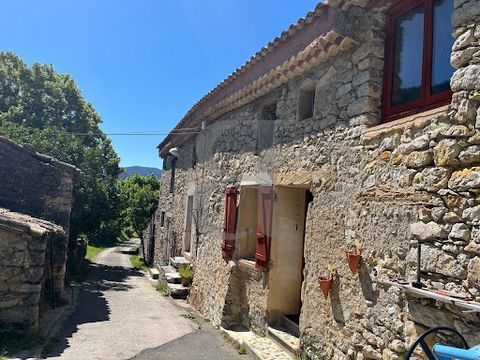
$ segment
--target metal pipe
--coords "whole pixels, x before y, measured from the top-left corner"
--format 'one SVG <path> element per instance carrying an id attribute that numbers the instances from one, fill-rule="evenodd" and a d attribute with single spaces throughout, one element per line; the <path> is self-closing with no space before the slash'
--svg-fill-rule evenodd
<path id="1" fill-rule="evenodd" d="M 422 243 L 418 242 L 417 251 L 417 269 L 416 280 L 417 284 L 420 284 L 421 282 L 420 274 L 421 270 L 421 244 Z"/>

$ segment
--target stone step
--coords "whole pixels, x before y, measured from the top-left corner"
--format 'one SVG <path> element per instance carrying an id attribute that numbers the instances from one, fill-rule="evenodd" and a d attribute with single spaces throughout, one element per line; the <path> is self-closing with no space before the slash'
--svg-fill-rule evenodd
<path id="1" fill-rule="evenodd" d="M 159 270 L 162 277 L 165 278 L 165 274 L 168 273 L 176 272 L 176 270 L 173 266 L 169 265 L 165 265 L 167 266 L 160 266 Z"/>
<path id="2" fill-rule="evenodd" d="M 152 279 L 156 279 L 155 280 L 159 278 L 160 273 L 159 273 L 158 269 L 154 268 L 149 268 L 149 271 L 148 271 Z"/>
<path id="3" fill-rule="evenodd" d="M 180 265 L 188 265 L 191 263 L 185 257 L 181 257 L 177 256 L 178 257 L 171 257 L 170 260 L 170 264 L 177 269 L 178 269 Z"/>
<path id="4" fill-rule="evenodd" d="M 274 341 L 267 337 L 263 337 L 256 334 L 251 331 L 245 330 L 237 330 L 237 331 L 221 328 L 222 331 L 229 337 L 241 344 L 243 344 L 249 354 L 254 358 L 258 360 L 274 359 L 281 360 L 295 360 L 295 355 L 285 350 Z"/>
<path id="5" fill-rule="evenodd" d="M 167 283 L 167 285 L 170 291 L 170 295 L 174 298 L 185 298 L 187 297 L 189 292 L 189 288 L 184 286 L 180 284 L 177 284 Z"/>
<path id="6" fill-rule="evenodd" d="M 288 317 L 284 315 L 283 315 L 279 325 L 284 328 L 291 334 L 297 337 L 300 337 L 299 325 Z M 297 318 L 297 323 L 298 321 L 298 316 Z"/>
<path id="7" fill-rule="evenodd" d="M 278 326 L 272 327 L 268 326 L 268 336 L 286 351 L 293 354 L 297 353 L 300 348 L 300 342 L 299 338 L 293 335 L 286 329 Z"/>
<path id="8" fill-rule="evenodd" d="M 168 272 L 170 273 L 165 273 L 165 278 L 168 283 L 180 283 L 181 281 L 181 277 L 179 273 L 177 272 Z"/>

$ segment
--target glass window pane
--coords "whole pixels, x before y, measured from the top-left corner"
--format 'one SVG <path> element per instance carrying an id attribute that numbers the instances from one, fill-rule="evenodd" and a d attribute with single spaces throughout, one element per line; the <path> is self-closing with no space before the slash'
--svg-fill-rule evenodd
<path id="1" fill-rule="evenodd" d="M 450 64 L 450 55 L 454 40 L 452 36 L 452 23 L 451 18 L 454 7 L 453 0 L 437 0 L 434 2 L 433 17 L 433 43 L 432 66 L 432 73 L 431 94 L 442 92 L 450 89 L 450 79 L 454 70 Z"/>
<path id="2" fill-rule="evenodd" d="M 423 54 L 424 15 L 424 8 L 422 4 L 395 19 L 393 79 L 391 105 L 395 106 L 403 104 L 419 99 L 421 97 Z"/>

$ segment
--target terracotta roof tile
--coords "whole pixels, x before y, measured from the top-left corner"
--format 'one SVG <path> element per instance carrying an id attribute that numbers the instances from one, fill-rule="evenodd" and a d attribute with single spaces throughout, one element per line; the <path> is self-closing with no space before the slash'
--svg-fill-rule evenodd
<path id="1" fill-rule="evenodd" d="M 183 128 L 192 128 L 199 125 L 208 118 L 216 117 L 224 113 L 249 102 L 320 63 L 330 56 L 334 56 L 338 51 L 346 50 L 354 41 L 333 31 L 333 14 L 330 6 L 320 3 L 317 7 L 295 23 L 251 57 L 245 64 L 238 68 L 194 105 L 181 120 L 174 129 L 158 146 L 162 156 L 167 153 L 166 149 L 184 140 L 189 136 L 174 134 Z"/>
<path id="2" fill-rule="evenodd" d="M 0 228 L 6 228 L 17 232 L 21 232 L 28 233 L 36 237 L 39 237 L 46 233 L 65 234 L 65 233 L 62 227 L 48 221 L 32 217 L 21 213 L 13 212 L 9 210 L 4 208 L 0 208 Z"/>

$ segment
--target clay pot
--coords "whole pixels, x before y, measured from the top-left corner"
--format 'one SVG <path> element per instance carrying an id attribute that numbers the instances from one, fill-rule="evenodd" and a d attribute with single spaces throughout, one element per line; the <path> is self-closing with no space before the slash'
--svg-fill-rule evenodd
<path id="1" fill-rule="evenodd" d="M 325 297 L 325 299 L 327 299 L 331 286 L 333 279 L 333 277 L 331 273 L 330 273 L 326 276 L 319 276 L 318 279 L 321 289 Z"/>
<path id="2" fill-rule="evenodd" d="M 186 278 L 182 277 L 181 280 L 181 284 L 185 287 L 186 287 L 190 286 L 192 279 L 190 278 Z"/>
<path id="3" fill-rule="evenodd" d="M 357 249 L 353 249 L 355 250 L 346 251 L 346 253 L 350 269 L 354 274 L 358 272 L 359 265 L 361 257 L 361 251 Z"/>

